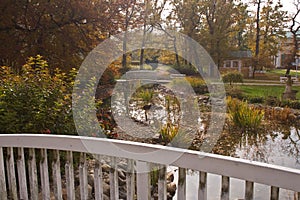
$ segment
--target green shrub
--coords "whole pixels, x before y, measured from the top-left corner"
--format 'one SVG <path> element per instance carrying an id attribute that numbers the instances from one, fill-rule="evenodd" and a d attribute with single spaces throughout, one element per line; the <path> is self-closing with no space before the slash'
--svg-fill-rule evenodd
<path id="1" fill-rule="evenodd" d="M 57 69 L 51 75 L 50 73 L 47 62 L 39 56 L 29 58 L 27 62 L 22 68 L 20 74 L 13 73 L 10 67 L 2 66 L 0 74 L 1 79 L 0 84 L 0 128 L 3 133 L 35 132 L 40 133 L 58 133 L 73 134 L 76 132 L 72 117 L 71 103 L 72 104 L 71 96 L 73 88 L 74 79 L 76 75 L 75 69 L 72 69 L 68 74 L 64 73 Z"/>
<path id="2" fill-rule="evenodd" d="M 243 74 L 239 73 L 240 72 L 232 71 L 234 72 L 229 72 L 223 75 L 222 78 L 224 83 L 230 83 L 228 84 L 232 85 L 232 83 L 242 83 L 243 81 Z"/>
<path id="3" fill-rule="evenodd" d="M 263 103 L 264 102 L 264 98 L 262 97 L 247 97 L 247 99 L 249 102 L 250 103 L 254 104 L 259 103 Z"/>
<path id="4" fill-rule="evenodd" d="M 195 92 L 195 93 L 200 94 L 204 94 L 208 93 L 208 89 L 206 84 L 204 80 L 200 78 L 196 77 L 186 77 L 186 80 L 190 83 L 192 87 Z"/>
<path id="5" fill-rule="evenodd" d="M 234 125 L 243 130 L 250 131 L 256 131 L 260 125 L 264 116 L 264 112 L 258 109 L 249 106 L 247 102 L 240 101 L 229 97 L 227 100 L 228 111 L 230 119 L 231 119 L 234 124 Z"/>
<path id="6" fill-rule="evenodd" d="M 227 96 L 229 96 L 233 98 L 243 99 L 243 93 L 239 86 L 231 86 L 225 85 L 225 88 Z"/>
<path id="7" fill-rule="evenodd" d="M 300 102 L 296 100 L 292 101 L 290 103 L 290 108 L 296 109 L 300 109 Z"/>
<path id="8" fill-rule="evenodd" d="M 280 101 L 277 97 L 273 96 L 269 96 L 265 98 L 265 104 L 271 106 L 280 106 L 281 102 L 280 104 Z"/>
<path id="9" fill-rule="evenodd" d="M 193 66 L 188 64 L 186 65 L 174 65 L 173 68 L 182 74 L 184 74 L 190 76 L 197 74 L 199 74 L 198 70 Z"/>
<path id="10" fill-rule="evenodd" d="M 288 107 L 294 109 L 300 109 L 300 101 L 296 100 L 285 100 L 281 102 L 280 106 L 283 107 Z"/>

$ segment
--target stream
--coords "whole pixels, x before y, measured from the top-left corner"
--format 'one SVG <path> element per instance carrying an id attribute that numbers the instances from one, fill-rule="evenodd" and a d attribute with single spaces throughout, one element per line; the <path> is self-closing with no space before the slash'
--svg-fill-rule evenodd
<path id="1" fill-rule="evenodd" d="M 247 136 L 235 135 L 228 131 L 228 135 L 220 139 L 219 145 L 221 150 L 219 154 L 240 158 L 292 168 L 300 169 L 300 130 L 293 127 L 283 128 L 276 130 L 268 127 L 269 130 L 261 133 L 259 137 L 254 136 L 250 134 Z M 166 111 L 166 107 L 165 94 L 170 92 L 159 88 L 158 94 L 152 98 L 152 105 L 150 109 L 147 113 L 148 120 L 145 120 L 145 110 L 140 108 L 144 105 L 142 101 L 131 101 L 129 108 L 129 116 L 139 122 L 143 122 L 149 124 L 144 128 L 153 129 L 156 133 L 161 125 L 166 123 L 166 120 L 176 124 L 178 120 L 178 107 L 171 108 L 171 112 Z M 209 200 L 216 200 L 220 199 L 221 187 L 221 176 L 218 175 L 208 174 L 207 179 L 208 194 L 213 194 L 208 197 Z M 187 199 L 190 200 L 197 199 L 197 193 L 198 173 L 190 170 L 187 176 Z M 236 200 L 244 198 L 245 188 L 245 182 L 241 180 L 232 178 L 230 188 L 230 199 Z M 254 200 L 264 200 L 270 198 L 270 187 L 260 184 L 254 184 Z M 280 198 L 285 200 L 294 199 L 294 192 L 282 189 L 280 191 Z M 134 128 L 125 121 L 124 122 L 123 126 L 129 128 L 128 132 L 132 133 L 137 130 L 137 135 L 142 133 L 144 136 L 147 131 L 142 131 L 138 128 Z M 202 121 L 199 117 L 197 128 L 199 132 L 204 129 Z M 116 105 L 116 113 L 124 108 L 122 105 L 117 103 Z M 178 178 L 178 174 L 174 172 L 175 183 Z M 176 170 L 175 167 L 170 166 L 169 170 Z M 178 199 L 176 193 L 174 199 Z"/>
<path id="2" fill-rule="evenodd" d="M 288 137 L 284 134 L 280 132 L 273 132 L 272 136 L 267 134 L 265 141 L 252 144 L 245 143 L 236 145 L 235 150 L 235 157 L 267 163 L 272 164 L 293 168 L 300 169 L 300 157 L 299 153 L 300 149 L 300 139 L 298 131 L 294 128 L 290 128 L 290 134 Z M 215 191 L 221 191 L 221 176 L 212 174 L 208 174 L 208 178 L 207 182 L 208 188 L 208 194 L 213 194 L 208 197 L 208 200 L 220 200 L 220 192 L 216 193 Z M 232 177 L 230 188 L 230 199 L 236 200 L 244 198 L 245 186 L 245 181 L 233 178 Z M 192 200 L 197 198 L 197 187 L 196 183 L 199 181 L 198 176 L 198 172 L 194 172 L 190 171 L 187 176 L 187 199 Z M 269 199 L 270 193 L 270 187 L 262 184 L 255 184 L 254 189 L 254 195 L 253 199 L 258 200 L 262 200 Z M 280 189 L 280 199 L 289 200 L 294 200 L 294 192 L 288 190 Z M 179 180 L 178 179 L 177 173 L 175 173 L 175 181 Z M 176 170 L 176 167 L 170 167 L 170 170 Z M 177 199 L 177 195 L 175 195 L 174 199 Z"/>

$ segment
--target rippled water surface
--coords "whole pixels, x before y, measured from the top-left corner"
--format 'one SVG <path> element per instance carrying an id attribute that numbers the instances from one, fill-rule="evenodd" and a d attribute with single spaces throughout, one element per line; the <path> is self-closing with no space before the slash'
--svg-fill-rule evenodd
<path id="1" fill-rule="evenodd" d="M 288 167 L 293 168 L 300 169 L 300 157 L 299 153 L 300 149 L 300 137 L 299 133 L 300 131 L 294 128 L 290 128 L 289 134 L 278 132 L 271 132 L 271 134 L 266 135 L 263 140 L 241 142 L 235 146 L 235 157 L 267 163 Z M 220 192 L 216 192 L 221 190 L 221 176 L 218 175 L 208 174 L 208 178 L 207 182 L 208 188 L 209 200 L 216 200 L 220 199 Z M 198 192 L 197 184 L 199 180 L 197 172 L 190 172 L 187 177 L 187 199 L 192 200 L 197 198 L 197 190 Z M 242 180 L 232 178 L 230 188 L 230 199 L 243 199 L 245 191 L 245 182 Z M 255 184 L 254 193 L 254 200 L 264 200 L 270 198 L 270 187 L 262 184 Z M 288 190 L 280 189 L 280 199 L 287 200 L 293 200 L 295 196 L 294 192 Z M 179 177 L 175 176 L 176 180 Z"/>

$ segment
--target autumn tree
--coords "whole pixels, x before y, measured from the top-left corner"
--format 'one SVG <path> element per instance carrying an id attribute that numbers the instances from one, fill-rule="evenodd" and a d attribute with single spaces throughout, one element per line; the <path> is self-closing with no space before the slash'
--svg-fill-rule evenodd
<path id="1" fill-rule="evenodd" d="M 145 68 L 143 66 L 145 58 L 145 52 L 146 34 L 147 32 L 151 32 L 156 28 L 160 29 L 162 28 L 161 23 L 162 25 L 162 12 L 164 11 L 167 0 L 163 0 L 159 1 L 159 0 L 152 1 L 148 0 L 144 0 L 144 9 L 142 15 L 143 13 L 143 30 L 142 45 L 140 51 L 140 69 L 141 69 Z M 154 52 L 150 50 L 149 52 Z"/>
<path id="2" fill-rule="evenodd" d="M 176 21 L 179 25 L 179 30 L 180 28 L 181 32 L 189 36 L 190 37 L 195 38 L 195 36 L 199 27 L 199 24 L 201 19 L 201 15 L 200 8 L 201 4 L 200 1 L 196 0 L 174 0 L 173 2 L 172 0 L 173 12 L 173 19 L 176 19 Z"/>
<path id="3" fill-rule="evenodd" d="M 201 23 L 200 1 L 196 0 L 175 0 L 171 2 L 172 7 L 172 11 L 168 17 L 168 19 L 174 23 L 174 27 L 170 27 L 179 31 L 188 36 L 196 40 L 197 34 L 199 31 L 199 26 Z M 185 45 L 185 52 L 189 52 L 193 49 L 188 48 L 189 46 L 190 45 Z M 178 57 L 176 57 L 176 62 L 178 66 L 179 61 Z M 184 65 L 188 64 L 186 60 L 184 60 Z M 191 56 L 190 54 L 184 53 L 187 55 Z"/>
<path id="4" fill-rule="evenodd" d="M 262 10 L 261 17 L 261 23 L 262 27 L 261 32 L 262 40 L 260 58 L 263 62 L 264 66 L 269 68 L 273 66 L 273 59 L 277 54 L 279 50 L 279 44 L 285 36 L 286 32 L 285 30 L 286 26 L 287 18 L 287 12 L 282 10 L 282 5 L 280 1 L 274 6 L 272 1 L 268 0 Z"/>
<path id="5" fill-rule="evenodd" d="M 18 72 L 20 66 L 24 63 L 27 57 L 33 56 L 39 54 L 43 55 L 49 62 L 49 66 L 56 67 L 61 67 L 66 70 L 74 67 L 78 67 L 86 55 L 100 42 L 111 35 L 119 31 L 119 27 L 117 22 L 119 13 L 119 7 L 109 1 L 101 0 L 87 0 L 83 1 L 75 0 L 51 0 L 53 1 L 43 0 L 19 1 L 15 3 L 11 0 L 2 0 L 0 6 L 1 13 L 0 24 L 0 40 L 1 44 L 0 49 L 0 65 L 5 65 L 14 66 Z"/>
<path id="6" fill-rule="evenodd" d="M 176 0 L 172 1 L 173 11 L 173 18 L 179 26 L 179 30 L 197 41 L 208 51 L 218 66 L 222 65 L 223 60 L 227 58 L 229 52 L 238 49 L 241 45 L 246 46 L 243 40 L 245 27 L 247 20 L 247 13 L 246 8 L 247 6 L 240 1 L 226 0 L 227 1 L 219 0 L 211 1 L 207 0 L 203 1 L 191 0 Z M 239 43 L 235 42 L 239 40 Z"/>
<path id="7" fill-rule="evenodd" d="M 123 44 L 122 66 L 123 70 L 125 70 L 126 72 L 127 66 L 127 52 L 126 54 L 127 48 L 127 38 L 128 30 L 131 29 L 135 28 L 141 25 L 142 23 L 143 15 L 142 17 L 143 9 L 143 2 L 139 0 L 121 0 L 119 4 L 120 5 L 120 9 L 121 17 L 120 22 L 122 29 L 124 33 Z"/>
<path id="8" fill-rule="evenodd" d="M 254 30 L 249 28 L 249 37 L 248 44 L 251 49 L 254 53 L 253 64 L 254 69 L 253 72 L 253 76 L 254 78 L 255 71 L 264 67 L 269 68 L 273 66 L 272 62 L 277 53 L 279 49 L 279 43 L 285 36 L 285 30 L 287 19 L 287 12 L 282 10 L 282 5 L 279 0 L 274 6 L 273 0 L 268 0 L 264 2 L 260 0 L 253 1 L 258 6 L 255 12 L 252 20 L 255 25 L 250 26 L 255 29 L 255 35 L 250 33 Z"/>
<path id="9" fill-rule="evenodd" d="M 294 47 L 293 48 L 292 55 L 292 59 L 293 59 L 298 56 L 299 42 L 298 42 L 300 26 L 300 22 L 296 20 L 299 16 L 300 10 L 300 0 L 294 0 L 294 3 L 293 3 L 295 10 L 296 8 L 295 13 L 293 13 L 290 17 L 291 24 L 289 28 L 291 33 L 292 33 Z"/>
<path id="10" fill-rule="evenodd" d="M 201 42 L 207 49 L 217 65 L 221 66 L 224 59 L 228 56 L 228 52 L 235 50 L 234 46 L 231 46 L 230 42 L 237 34 L 241 33 L 241 28 L 237 28 L 239 24 L 238 25 L 238 21 L 245 16 L 239 16 L 243 13 L 238 10 L 243 8 L 239 5 L 242 4 L 238 1 L 226 0 L 228 1 L 215 0 L 217 1 L 206 1 L 204 14 L 203 16 L 205 20 L 205 25 L 203 30 L 202 28 L 202 35 L 206 35 L 204 36 Z"/>
<path id="11" fill-rule="evenodd" d="M 247 45 L 248 36 L 247 31 L 249 28 L 251 23 L 251 19 L 249 15 L 248 6 L 248 5 L 242 2 L 237 2 L 234 8 L 234 13 L 236 14 L 232 16 L 234 20 L 234 23 L 233 23 L 231 32 L 229 34 L 229 46 L 234 50 L 249 50 L 248 43 Z"/>
<path id="12" fill-rule="evenodd" d="M 259 55 L 260 47 L 260 29 L 261 31 L 260 24 L 260 14 L 261 10 L 262 0 L 257 0 L 253 2 L 255 3 L 253 4 L 257 4 L 256 17 L 255 21 L 256 25 L 256 29 L 255 44 L 255 58 L 257 59 Z M 257 63 L 254 64 L 257 65 Z"/>

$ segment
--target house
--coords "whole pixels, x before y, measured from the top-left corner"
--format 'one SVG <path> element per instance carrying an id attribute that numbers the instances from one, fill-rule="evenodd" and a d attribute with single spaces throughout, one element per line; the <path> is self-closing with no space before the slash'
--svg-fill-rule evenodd
<path id="1" fill-rule="evenodd" d="M 274 64 L 276 68 L 286 68 L 291 65 L 291 61 L 295 61 L 296 58 L 292 58 L 293 47 L 294 45 L 293 36 L 291 32 L 287 32 L 286 34 L 286 38 L 282 39 L 279 44 L 280 45 L 280 49 L 274 59 Z M 298 35 L 297 39 L 300 47 L 300 31 L 296 34 Z M 297 54 L 299 58 L 300 56 L 300 48 L 299 47 Z"/>
<path id="2" fill-rule="evenodd" d="M 229 58 L 224 61 L 223 68 L 238 68 L 239 71 L 241 71 L 241 68 L 244 67 L 249 67 L 250 61 L 252 57 L 252 52 L 249 50 L 242 50 L 238 51 L 232 51 L 230 54 Z"/>
<path id="3" fill-rule="evenodd" d="M 241 50 L 237 51 L 232 51 L 229 56 L 223 63 L 223 67 L 220 68 L 220 71 L 226 71 L 235 70 L 240 72 L 244 74 L 244 77 L 248 77 L 249 75 L 249 69 L 251 66 L 252 52 L 249 50 Z"/>

